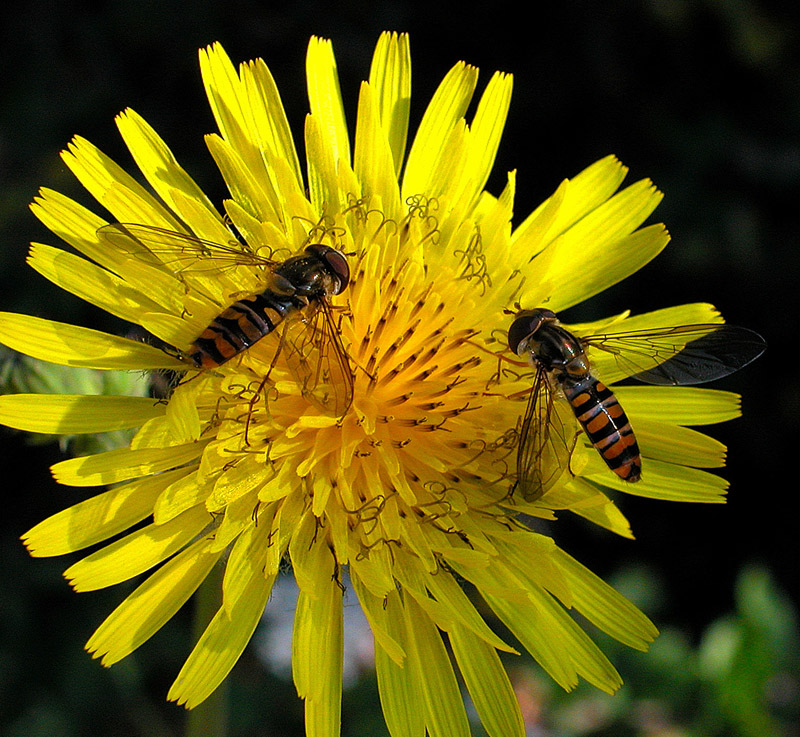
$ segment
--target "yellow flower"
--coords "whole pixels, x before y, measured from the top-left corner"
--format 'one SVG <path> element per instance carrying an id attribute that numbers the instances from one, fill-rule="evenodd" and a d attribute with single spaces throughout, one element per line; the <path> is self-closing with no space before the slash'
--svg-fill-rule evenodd
<path id="1" fill-rule="evenodd" d="M 200 51 L 204 83 L 220 132 L 205 139 L 231 193 L 222 210 L 216 209 L 141 116 L 128 109 L 116 118 L 120 133 L 151 189 L 144 187 L 85 139 L 74 138 L 62 159 L 111 217 L 106 220 L 55 191 L 42 189 L 32 210 L 57 235 L 86 258 L 43 244 L 33 244 L 28 263 L 57 285 L 147 330 L 175 351 L 39 318 L 3 313 L 0 341 L 47 362 L 100 369 L 171 369 L 187 372 L 166 401 L 124 396 L 13 395 L 0 398 L 0 422 L 33 432 L 86 433 L 137 428 L 130 446 L 58 463 L 51 470 L 61 484 L 111 488 L 38 524 L 23 537 L 33 556 L 54 556 L 81 550 L 150 520 L 70 567 L 65 574 L 76 591 L 89 591 L 148 574 L 91 637 L 86 647 L 107 666 L 119 661 L 148 639 L 188 600 L 216 564 L 224 565 L 222 604 L 172 686 L 168 697 L 191 708 L 206 699 L 230 672 L 259 622 L 283 560 L 289 559 L 299 590 L 293 641 L 293 678 L 305 706 L 308 734 L 339 734 L 342 675 L 342 572 L 345 567 L 374 635 L 379 693 L 391 734 L 467 734 L 467 717 L 450 652 L 489 735 L 523 735 L 521 714 L 498 652 L 526 650 L 567 690 L 582 678 L 609 693 L 620 687 L 620 676 L 571 615 L 573 610 L 624 644 L 645 650 L 657 631 L 644 614 L 527 522 L 567 510 L 626 537 L 630 527 L 607 492 L 614 489 L 661 499 L 721 502 L 726 483 L 701 469 L 722 466 L 724 446 L 686 426 L 729 420 L 739 412 L 736 395 L 694 388 L 626 387 L 617 390 L 637 431 L 646 469 L 641 482 L 626 485 L 606 469 L 597 453 L 577 447 L 571 474 L 534 503 L 512 495 L 514 435 L 530 378 L 497 370 L 514 303 L 564 310 L 629 276 L 659 253 L 669 240 L 663 225 L 641 226 L 662 197 L 647 179 L 620 189 L 627 170 L 610 156 L 562 183 L 547 201 L 513 229 L 514 172 L 498 197 L 485 191 L 510 102 L 512 77 L 497 72 L 488 81 L 469 124 L 464 117 L 477 85 L 478 69 L 459 62 L 442 81 L 407 148 L 411 71 L 407 36 L 384 33 L 377 45 L 368 81 L 361 84 L 352 150 L 330 42 L 313 38 L 306 59 L 310 108 L 305 124 L 305 177 L 270 70 L 260 59 L 235 69 L 219 44 Z M 333 411 L 300 383 L 282 327 L 216 368 L 197 370 L 186 359 L 199 335 L 233 302 L 263 291 L 270 274 L 254 257 L 287 258 L 314 242 L 343 252 L 351 267 L 348 288 L 326 299 L 327 315 L 347 355 L 353 395 Z M 189 254 L 190 240 L 164 235 L 162 249 L 125 248 L 125 238 L 108 238 L 108 222 L 140 224 L 227 245 L 237 259 Z M 611 321 L 631 329 L 721 320 L 710 305 L 696 304 Z M 607 383 L 623 377 L 600 358 L 597 370 Z M 489 625 L 498 619 L 519 643 L 504 641 Z M 596 331 L 597 325 L 573 326 L 577 335 Z"/>

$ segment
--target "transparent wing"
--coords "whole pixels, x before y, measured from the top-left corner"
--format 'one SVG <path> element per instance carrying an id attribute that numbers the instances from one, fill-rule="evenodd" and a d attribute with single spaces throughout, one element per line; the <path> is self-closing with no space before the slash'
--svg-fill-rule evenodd
<path id="1" fill-rule="evenodd" d="M 163 266 L 177 275 L 185 273 L 198 273 L 240 265 L 248 265 L 271 270 L 277 263 L 271 259 L 256 253 L 236 241 L 224 244 L 204 240 L 194 236 L 152 226 L 124 223 L 111 223 L 96 230 L 98 237 L 125 253 L 152 265 Z"/>
<path id="2" fill-rule="evenodd" d="M 538 367 L 537 369 L 520 429 L 517 456 L 517 476 L 513 491 L 519 490 L 523 498 L 529 502 L 537 500 L 557 482 L 568 468 L 571 454 L 571 446 L 577 433 L 574 415 L 565 399 L 554 390 L 545 371 Z"/>
<path id="3" fill-rule="evenodd" d="M 645 383 L 667 385 L 688 385 L 704 383 L 724 377 L 744 367 L 763 353 L 767 345 L 762 337 L 753 331 L 732 325 L 711 323 L 671 327 L 649 331 L 634 331 L 580 338 L 584 345 L 613 355 L 618 368 L 626 375 Z"/>
<path id="4" fill-rule="evenodd" d="M 340 335 L 334 323 L 330 303 L 322 299 L 286 320 L 282 346 L 288 366 L 305 397 L 327 414 L 337 417 L 345 415 L 352 403 L 354 378 L 347 354 L 342 344 Z"/>

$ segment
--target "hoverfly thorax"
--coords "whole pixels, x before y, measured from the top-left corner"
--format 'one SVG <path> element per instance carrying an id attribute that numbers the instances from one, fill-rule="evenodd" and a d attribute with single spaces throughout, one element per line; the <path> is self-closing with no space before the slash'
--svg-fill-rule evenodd
<path id="1" fill-rule="evenodd" d="M 349 268 L 345 255 L 333 248 L 319 244 L 312 244 L 304 249 L 303 254 L 292 257 L 276 268 L 274 275 L 291 285 L 294 294 L 313 300 L 340 294 L 346 287 L 349 281 Z"/>
<path id="2" fill-rule="evenodd" d="M 548 371 L 557 371 L 557 378 L 566 377 L 583 377 L 589 372 L 590 367 L 582 346 L 578 339 L 562 327 L 552 311 L 545 309 L 520 311 L 508 331 L 509 347 L 518 355 L 527 357 L 532 365 L 537 365 Z"/>

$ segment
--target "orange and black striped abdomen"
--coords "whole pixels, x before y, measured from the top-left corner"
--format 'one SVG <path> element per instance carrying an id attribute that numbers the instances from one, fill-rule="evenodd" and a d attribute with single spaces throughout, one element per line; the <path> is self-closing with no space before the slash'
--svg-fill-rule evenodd
<path id="1" fill-rule="evenodd" d="M 234 303 L 222 312 L 202 333 L 193 343 L 187 356 L 197 368 L 216 368 L 245 350 L 275 329 L 283 320 L 288 313 L 305 305 L 305 301 L 300 298 L 277 294 L 269 289 L 262 293 L 244 298 Z"/>
<path id="2" fill-rule="evenodd" d="M 641 476 L 641 462 L 639 448 L 629 421 L 622 407 L 613 392 L 600 381 L 590 375 L 576 381 L 562 381 L 562 388 L 576 416 L 594 447 L 600 454 L 610 469 L 624 480 L 632 482 L 638 481 Z"/>

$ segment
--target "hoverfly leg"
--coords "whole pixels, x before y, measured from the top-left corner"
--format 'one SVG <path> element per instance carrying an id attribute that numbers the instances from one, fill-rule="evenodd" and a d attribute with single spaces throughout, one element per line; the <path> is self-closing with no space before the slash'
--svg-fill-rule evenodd
<path id="1" fill-rule="evenodd" d="M 566 471 L 571 477 L 575 478 L 586 464 L 586 460 L 578 450 L 578 444 L 582 433 L 579 431 L 575 433 L 568 451 L 568 461 L 566 465 Z"/>
<path id="2" fill-rule="evenodd" d="M 249 447 L 250 443 L 248 435 L 255 405 L 264 391 L 264 404 L 266 412 L 268 401 L 267 394 L 264 390 L 268 382 L 273 369 L 276 365 L 283 348 L 283 332 L 280 341 L 266 373 L 253 394 L 248 403 L 247 419 L 245 425 L 244 437 L 245 445 Z"/>

